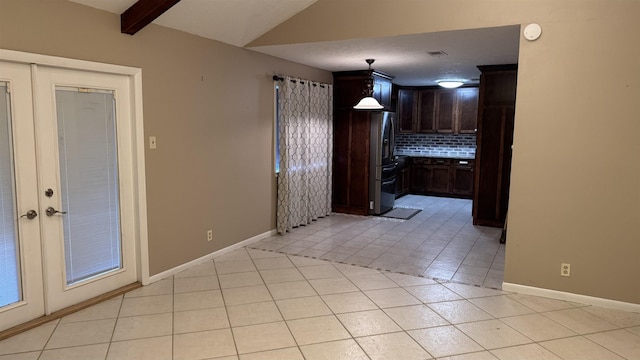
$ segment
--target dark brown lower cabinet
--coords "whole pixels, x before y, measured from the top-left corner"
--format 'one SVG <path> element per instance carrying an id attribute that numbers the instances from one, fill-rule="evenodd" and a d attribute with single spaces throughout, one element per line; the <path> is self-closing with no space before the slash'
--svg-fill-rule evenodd
<path id="1" fill-rule="evenodd" d="M 402 196 L 410 193 L 410 186 L 411 182 L 410 173 L 410 167 L 407 163 L 406 165 L 398 169 L 396 175 L 396 199 Z"/>
<path id="2" fill-rule="evenodd" d="M 411 172 L 410 193 L 415 194 L 427 194 L 427 186 L 430 176 L 431 172 L 430 159 L 424 158 L 412 158 Z"/>
<path id="3" fill-rule="evenodd" d="M 473 193 L 474 175 L 474 160 L 467 160 L 417 157 L 412 159 L 410 193 L 424 195 L 447 196 L 471 199 Z"/>
<path id="4" fill-rule="evenodd" d="M 471 197 L 473 193 L 474 177 L 474 162 L 467 160 L 455 160 L 454 164 L 452 167 L 452 182 L 451 180 L 452 187 L 451 192 L 458 196 Z"/>
<path id="5" fill-rule="evenodd" d="M 428 181 L 427 188 L 427 193 L 432 194 L 440 194 L 445 195 L 449 194 L 451 189 L 450 182 L 451 178 L 450 174 L 450 159 L 433 159 L 431 167 L 431 175 Z"/>

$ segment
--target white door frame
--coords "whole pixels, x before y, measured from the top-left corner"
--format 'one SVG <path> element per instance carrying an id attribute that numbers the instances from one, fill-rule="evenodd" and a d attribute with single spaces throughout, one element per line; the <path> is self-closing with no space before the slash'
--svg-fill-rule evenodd
<path id="1" fill-rule="evenodd" d="M 149 285 L 149 263 L 146 194 L 145 159 L 144 155 L 145 145 L 143 118 L 142 77 L 142 69 L 138 68 L 73 59 L 8 50 L 0 48 L 0 60 L 25 64 L 33 64 L 65 69 L 82 70 L 103 73 L 125 75 L 131 78 L 131 98 L 132 139 L 134 143 L 132 147 L 133 171 L 133 179 L 136 204 L 136 218 L 134 219 L 136 231 L 136 258 L 138 273 L 138 280 L 144 285 Z"/>

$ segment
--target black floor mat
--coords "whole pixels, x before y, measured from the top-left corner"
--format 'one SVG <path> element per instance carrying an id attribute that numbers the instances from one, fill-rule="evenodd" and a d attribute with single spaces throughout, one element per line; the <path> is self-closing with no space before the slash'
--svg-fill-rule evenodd
<path id="1" fill-rule="evenodd" d="M 385 213 L 380 215 L 380 216 L 390 218 L 402 219 L 406 220 L 410 219 L 421 211 L 421 209 L 402 208 L 398 207 L 391 210 Z"/>

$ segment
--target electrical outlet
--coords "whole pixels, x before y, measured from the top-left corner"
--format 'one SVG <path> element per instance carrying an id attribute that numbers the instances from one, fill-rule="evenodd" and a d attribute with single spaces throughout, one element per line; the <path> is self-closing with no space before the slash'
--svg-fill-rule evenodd
<path id="1" fill-rule="evenodd" d="M 150 136 L 149 139 L 149 149 L 156 149 L 157 147 L 156 137 L 154 136 Z"/>
<path id="2" fill-rule="evenodd" d="M 570 277 L 571 270 L 570 268 L 570 264 L 566 263 L 562 263 L 561 266 L 561 271 L 560 275 L 564 277 Z"/>
<path id="3" fill-rule="evenodd" d="M 213 232 L 212 230 L 208 230 L 207 233 L 207 241 L 212 241 L 213 239 Z"/>

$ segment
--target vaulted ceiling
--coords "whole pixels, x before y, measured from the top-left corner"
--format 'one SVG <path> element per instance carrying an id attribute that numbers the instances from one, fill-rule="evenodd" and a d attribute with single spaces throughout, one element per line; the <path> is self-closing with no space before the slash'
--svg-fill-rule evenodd
<path id="1" fill-rule="evenodd" d="M 365 58 L 376 58 L 373 68 L 395 76 L 394 83 L 410 86 L 435 84 L 436 80 L 447 78 L 461 78 L 475 84 L 480 74 L 475 65 L 518 63 L 519 26 L 463 30 L 387 37 L 311 43 L 252 47 L 248 49 L 330 71 L 366 69 Z M 153 21 L 153 23 L 244 48 L 249 43 L 311 5 L 318 0 L 181 0 Z M 115 13 L 121 14 L 134 4 L 137 0 L 69 0 L 74 2 Z M 430 52 L 441 52 L 445 54 L 433 56 Z"/>
<path id="2" fill-rule="evenodd" d="M 181 0 L 167 11 L 156 19 L 153 23 L 241 47 L 245 45 L 315 2 L 317 0 L 270 0 L 266 1 L 246 0 Z M 114 13 L 121 14 L 138 0 L 69 0 L 71 1 Z"/>

